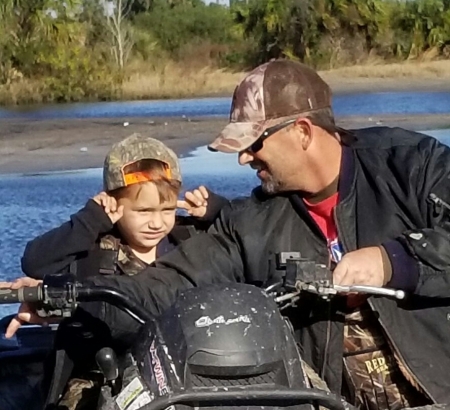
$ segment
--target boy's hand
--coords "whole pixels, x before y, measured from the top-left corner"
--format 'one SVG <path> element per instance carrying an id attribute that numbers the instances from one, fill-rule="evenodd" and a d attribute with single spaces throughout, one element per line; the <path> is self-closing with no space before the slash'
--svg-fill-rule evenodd
<path id="1" fill-rule="evenodd" d="M 204 186 L 200 186 L 191 192 L 189 191 L 185 193 L 185 200 L 179 200 L 176 207 L 184 209 L 191 215 L 195 217 L 201 217 L 205 216 L 207 209 L 209 195 L 207 190 Z"/>
<path id="2" fill-rule="evenodd" d="M 115 198 L 109 195 L 105 192 L 102 192 L 92 198 L 96 203 L 102 206 L 105 212 L 108 216 L 114 225 L 123 215 L 123 205 L 118 206 Z"/>
<path id="3" fill-rule="evenodd" d="M 5 333 L 5 338 L 12 338 L 23 323 L 46 325 L 57 322 L 61 319 L 57 318 L 43 318 L 37 315 L 33 305 L 26 303 L 22 303 L 16 316 L 11 321 Z M 41 280 L 37 280 L 27 277 L 17 279 L 13 282 L 0 282 L 0 288 L 7 289 L 19 289 L 25 287 L 34 287 L 43 282 Z"/>

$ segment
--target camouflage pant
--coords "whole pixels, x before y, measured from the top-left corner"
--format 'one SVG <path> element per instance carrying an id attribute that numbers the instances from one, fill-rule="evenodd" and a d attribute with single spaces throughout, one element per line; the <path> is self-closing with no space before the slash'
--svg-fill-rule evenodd
<path id="1" fill-rule="evenodd" d="M 346 374 L 347 383 L 354 396 L 354 405 L 361 409 L 370 410 L 400 410 L 408 407 L 423 406 L 431 403 L 413 384 L 413 376 L 405 375 L 399 365 L 393 351 L 389 345 L 380 325 L 370 310 L 357 310 L 347 315 L 344 334 L 344 367 Z"/>
<path id="2" fill-rule="evenodd" d="M 101 386 L 101 379 L 98 374 L 90 374 L 82 378 L 74 378 L 70 380 L 66 389 L 61 399 L 59 400 L 57 408 L 59 410 L 96 410 Z"/>

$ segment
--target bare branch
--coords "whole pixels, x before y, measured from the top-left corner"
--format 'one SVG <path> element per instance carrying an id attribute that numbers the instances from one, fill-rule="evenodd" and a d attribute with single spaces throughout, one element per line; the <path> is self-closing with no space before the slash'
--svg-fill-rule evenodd
<path id="1" fill-rule="evenodd" d="M 130 2 L 122 0 L 111 0 L 107 2 L 113 6 L 113 10 L 106 15 L 106 25 L 111 35 L 110 44 L 111 42 L 111 52 L 119 68 L 122 71 L 128 58 L 133 44 L 129 28 L 126 19 L 131 10 Z"/>

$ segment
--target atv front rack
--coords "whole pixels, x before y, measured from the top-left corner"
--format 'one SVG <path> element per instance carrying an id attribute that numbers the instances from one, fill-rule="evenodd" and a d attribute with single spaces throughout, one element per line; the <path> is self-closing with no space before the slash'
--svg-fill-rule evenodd
<path id="1" fill-rule="evenodd" d="M 164 410 L 173 405 L 183 404 L 189 406 L 201 408 L 200 403 L 204 405 L 253 406 L 273 406 L 286 407 L 295 405 L 316 403 L 331 410 L 350 410 L 354 408 L 334 394 L 323 390 L 313 389 L 296 390 L 279 388 L 271 390 L 265 389 L 249 389 L 245 385 L 245 390 L 237 388 L 215 388 L 211 391 L 187 391 L 180 393 L 173 393 L 163 397 L 158 398 L 142 407 L 140 410 Z"/>

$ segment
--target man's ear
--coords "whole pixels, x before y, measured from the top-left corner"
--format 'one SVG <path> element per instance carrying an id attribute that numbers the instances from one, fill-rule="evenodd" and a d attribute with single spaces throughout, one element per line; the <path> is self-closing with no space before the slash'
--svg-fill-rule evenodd
<path id="1" fill-rule="evenodd" d="M 300 140 L 300 143 L 303 149 L 303 150 L 307 150 L 311 143 L 313 138 L 313 125 L 309 119 L 307 118 L 298 118 L 294 124 L 298 132 L 297 135 Z"/>

